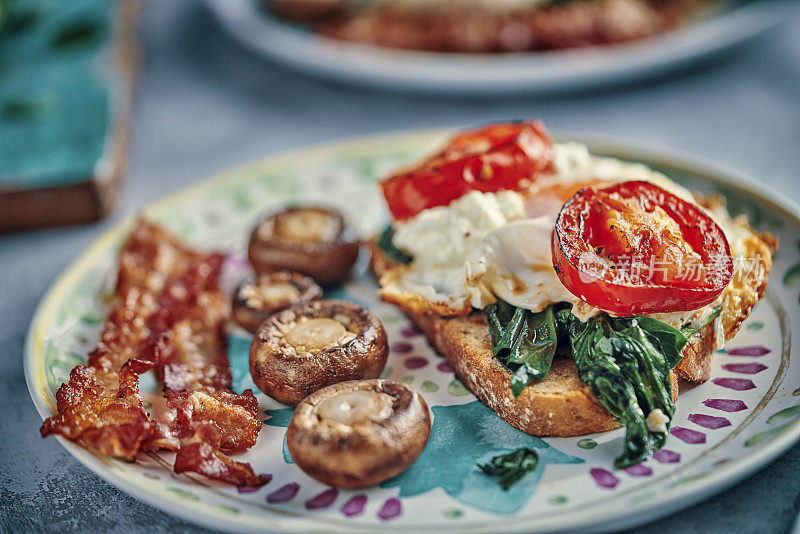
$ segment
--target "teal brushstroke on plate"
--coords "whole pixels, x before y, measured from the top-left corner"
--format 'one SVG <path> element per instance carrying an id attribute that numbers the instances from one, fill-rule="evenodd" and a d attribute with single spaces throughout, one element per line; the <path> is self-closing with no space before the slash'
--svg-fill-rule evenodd
<path id="1" fill-rule="evenodd" d="M 432 410 L 434 418 L 430 440 L 419 459 L 404 473 L 381 484 L 383 488 L 400 488 L 399 497 L 412 497 L 441 487 L 448 495 L 476 509 L 497 514 L 512 514 L 518 512 L 535 493 L 547 465 L 583 463 L 583 459 L 569 455 L 557 450 L 541 439 L 524 433 L 512 427 L 478 400 L 467 404 L 447 406 L 434 406 Z M 513 450 L 521 447 L 534 448 L 540 459 L 535 470 L 508 491 L 501 490 L 496 478 L 485 476 L 477 467 L 477 463 L 486 463 L 495 455 Z"/>
<path id="2" fill-rule="evenodd" d="M 475 401 L 467 404 L 448 406 L 434 406 L 432 410 L 434 417 L 430 440 L 419 459 L 404 473 L 381 484 L 382 488 L 400 488 L 399 497 L 412 497 L 440 487 L 453 498 L 476 509 L 497 514 L 512 514 L 518 512 L 535 493 L 547 465 L 583 463 L 583 459 L 566 454 L 554 448 L 541 439 L 524 433 L 512 427 L 480 402 Z M 486 463 L 497 454 L 510 451 L 520 447 L 529 447 L 537 452 L 540 459 L 536 469 L 508 491 L 501 490 L 496 478 L 485 476 L 477 467 L 477 463 Z M 288 426 L 293 408 L 266 410 L 266 425 L 284 428 Z M 284 461 L 294 463 L 288 452 L 284 435 L 283 449 Z"/>
<path id="3" fill-rule="evenodd" d="M 263 423 L 268 426 L 283 428 L 287 428 L 294 410 L 293 408 L 282 408 L 280 409 L 276 409 L 266 410 L 265 413 L 269 418 Z M 282 449 L 284 460 L 287 464 L 293 464 L 294 462 L 288 450 L 285 433 L 284 435 Z"/>
<path id="4" fill-rule="evenodd" d="M 235 393 L 242 393 L 245 389 L 251 389 L 256 394 L 259 390 L 252 380 L 249 370 L 249 350 L 251 342 L 251 338 L 238 335 L 230 335 L 228 338 L 228 353 L 232 378 L 232 387 Z"/>

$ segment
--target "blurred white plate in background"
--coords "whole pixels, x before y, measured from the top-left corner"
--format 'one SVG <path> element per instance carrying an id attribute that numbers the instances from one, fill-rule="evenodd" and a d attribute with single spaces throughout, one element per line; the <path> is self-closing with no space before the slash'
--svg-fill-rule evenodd
<path id="1" fill-rule="evenodd" d="M 274 18 L 259 7 L 255 0 L 204 0 L 225 30 L 239 41 L 260 54 L 297 69 L 345 82 L 365 84 L 398 90 L 469 94 L 539 92 L 613 84 L 646 78 L 711 57 L 745 42 L 769 30 L 796 11 L 798 3 L 793 0 L 753 0 L 682 28 L 638 42 L 600 47 L 547 52 L 492 54 L 441 53 L 399 50 L 339 41 L 322 37 Z"/>

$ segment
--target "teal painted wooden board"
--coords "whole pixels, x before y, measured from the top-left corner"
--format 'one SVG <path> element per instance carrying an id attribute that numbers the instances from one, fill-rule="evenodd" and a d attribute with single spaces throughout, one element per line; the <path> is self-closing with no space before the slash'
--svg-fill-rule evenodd
<path id="1" fill-rule="evenodd" d="M 0 14 L 3 24 L 0 28 L 0 195 L 15 192 L 67 187 L 95 181 L 95 188 L 86 188 L 86 195 L 95 197 L 91 201 L 98 203 L 110 196 L 100 192 L 114 176 L 118 160 L 114 137 L 120 132 L 119 121 L 126 117 L 131 83 L 122 68 L 119 38 L 120 34 L 118 10 L 123 2 L 114 0 L 1 0 Z M 40 195 L 16 217 L 36 216 L 42 203 Z M 97 208 L 98 214 L 106 210 Z"/>

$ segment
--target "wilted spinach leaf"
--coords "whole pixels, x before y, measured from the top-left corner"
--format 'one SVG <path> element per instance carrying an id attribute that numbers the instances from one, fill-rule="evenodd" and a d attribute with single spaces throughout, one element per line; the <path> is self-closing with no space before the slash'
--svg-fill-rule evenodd
<path id="1" fill-rule="evenodd" d="M 377 246 L 392 260 L 404 264 L 408 264 L 413 261 L 413 257 L 395 246 L 393 242 L 393 237 L 394 231 L 391 226 L 388 226 L 379 236 L 377 240 Z"/>
<path id="2" fill-rule="evenodd" d="M 508 453 L 495 456 L 487 464 L 478 464 L 478 466 L 486 475 L 500 477 L 499 482 L 500 486 L 506 491 L 530 473 L 534 471 L 538 462 L 538 455 L 531 449 L 523 447 Z"/>

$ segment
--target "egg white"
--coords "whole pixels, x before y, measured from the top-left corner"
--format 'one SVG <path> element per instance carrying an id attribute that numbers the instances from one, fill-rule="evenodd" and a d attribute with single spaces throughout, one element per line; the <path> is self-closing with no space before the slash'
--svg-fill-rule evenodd
<path id="1" fill-rule="evenodd" d="M 406 222 L 395 224 L 394 244 L 411 254 L 415 260 L 392 282 L 398 286 L 389 290 L 412 293 L 430 301 L 451 303 L 454 310 L 461 309 L 468 303 L 474 308 L 482 309 L 500 298 L 518 307 L 539 311 L 558 302 L 572 303 L 574 315 L 584 320 L 602 312 L 566 290 L 552 267 L 551 236 L 557 214 L 564 200 L 542 193 L 527 199 L 515 192 L 484 193 L 473 191 L 446 206 L 425 210 Z M 554 144 L 555 172 L 537 180 L 544 191 L 551 184 L 568 184 L 596 180 L 612 182 L 627 180 L 647 180 L 695 205 L 695 199 L 690 191 L 644 165 L 593 156 L 584 145 L 576 143 Z M 745 234 L 723 208 L 710 214 L 726 233 L 733 255 L 743 254 Z M 699 310 L 653 315 L 661 320 L 678 326 L 707 312 L 710 306 Z"/>

